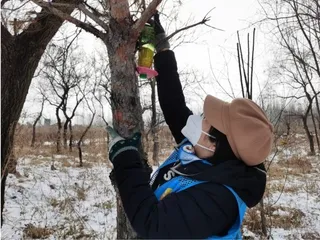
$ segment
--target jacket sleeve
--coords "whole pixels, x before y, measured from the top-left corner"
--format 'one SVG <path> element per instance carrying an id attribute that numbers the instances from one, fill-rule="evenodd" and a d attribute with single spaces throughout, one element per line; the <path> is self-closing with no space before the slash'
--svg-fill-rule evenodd
<path id="1" fill-rule="evenodd" d="M 226 234 L 228 230 L 236 220 L 238 213 L 238 208 L 237 203 L 232 193 L 223 186 L 218 184 L 208 183 L 199 184 L 178 193 L 173 193 L 158 201 L 149 184 L 149 174 L 142 168 L 139 153 L 135 151 L 130 150 L 122 153 L 117 156 L 114 162 L 115 179 L 117 184 L 124 209 L 133 227 L 140 237 L 150 239 L 159 238 L 157 239 L 179 238 L 188 239 L 192 238 L 203 239 L 213 235 Z"/>
<path id="2" fill-rule="evenodd" d="M 164 115 L 165 120 L 169 127 L 174 138 L 177 143 L 180 143 L 184 138 L 181 132 L 181 130 L 185 125 L 188 118 L 192 113 L 186 105 L 185 99 L 177 70 L 177 65 L 175 57 L 174 52 L 170 50 L 168 50 L 157 53 L 154 58 L 155 69 L 157 70 L 158 74 L 156 78 L 157 83 L 158 95 L 160 106 Z"/>

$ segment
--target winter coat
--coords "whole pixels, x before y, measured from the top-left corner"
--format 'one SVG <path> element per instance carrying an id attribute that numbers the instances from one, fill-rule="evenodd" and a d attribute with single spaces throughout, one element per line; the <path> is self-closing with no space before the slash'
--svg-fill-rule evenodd
<path id="1" fill-rule="evenodd" d="M 193 178 L 194 174 L 191 176 L 185 174 L 181 172 L 182 169 L 195 162 L 201 162 L 199 163 L 209 166 L 213 165 L 208 161 L 197 157 L 192 150 L 192 144 L 186 139 L 180 144 L 179 148 L 176 148 L 173 152 L 167 159 L 158 169 L 153 175 L 150 182 L 153 186 L 154 192 L 158 200 L 161 200 L 169 195 L 169 194 L 176 193 L 183 191 L 194 186 L 208 182 L 209 181 L 197 180 Z M 229 239 L 235 239 L 239 240 L 242 239 L 241 235 L 241 226 L 247 207 L 244 202 L 233 189 L 228 186 L 224 185 L 234 196 L 237 202 L 238 206 L 238 216 L 236 220 L 229 230 L 227 234 L 223 236 L 211 236 L 207 239 L 218 239 L 222 240 Z M 173 164 L 168 173 L 163 178 L 167 181 L 159 186 L 153 184 L 156 180 L 161 169 L 167 166 Z"/>
<path id="2" fill-rule="evenodd" d="M 142 166 L 139 153 L 133 150 L 121 152 L 114 160 L 114 166 L 115 180 L 117 184 L 124 209 L 133 227 L 140 237 L 145 238 L 170 239 L 175 238 L 192 239 L 205 239 L 211 236 L 226 236 L 229 230 L 234 224 L 238 218 L 239 212 L 237 198 L 226 186 L 230 187 L 243 201 L 247 207 L 254 207 L 261 199 L 265 190 L 266 176 L 263 164 L 253 167 L 248 166 L 238 159 L 226 159 L 210 165 L 197 161 L 178 168 L 180 173 L 188 175 L 193 175 L 192 179 L 204 182 L 178 192 L 174 192 L 159 200 L 155 194 L 157 187 L 167 182 L 169 172 L 175 163 L 170 164 L 160 169 L 156 178 L 152 180 L 152 186 L 150 186 L 150 173 Z M 181 143 L 184 138 L 180 130 L 185 126 L 188 116 L 192 113 L 186 105 L 178 73 L 174 53 L 169 50 L 158 53 L 155 57 L 155 67 L 158 72 L 157 81 L 159 102 L 166 121 L 177 143 Z"/>

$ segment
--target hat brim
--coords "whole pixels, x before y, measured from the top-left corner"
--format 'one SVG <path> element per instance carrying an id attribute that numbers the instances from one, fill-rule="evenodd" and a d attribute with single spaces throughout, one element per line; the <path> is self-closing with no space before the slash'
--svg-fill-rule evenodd
<path id="1" fill-rule="evenodd" d="M 207 95 L 204 102 L 203 112 L 205 117 L 209 123 L 211 125 L 215 128 L 221 132 L 226 135 L 228 134 L 228 130 L 226 124 L 225 125 L 226 120 L 225 118 L 226 112 L 228 108 L 228 103 L 210 95 Z"/>
<path id="2" fill-rule="evenodd" d="M 204 106 L 203 110 L 205 117 L 211 126 L 212 126 L 221 132 L 226 135 L 227 138 L 231 148 L 232 149 L 234 154 L 240 159 L 240 156 L 237 150 L 236 145 L 231 135 L 232 133 L 230 127 L 230 113 L 229 115 L 230 104 L 215 97 L 210 95 L 206 95 L 208 96 L 205 99 Z"/>

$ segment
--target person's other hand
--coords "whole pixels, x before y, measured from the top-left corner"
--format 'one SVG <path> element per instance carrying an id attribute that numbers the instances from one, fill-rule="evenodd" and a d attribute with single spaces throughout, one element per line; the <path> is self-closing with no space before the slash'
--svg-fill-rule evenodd
<path id="1" fill-rule="evenodd" d="M 138 132 L 134 134 L 131 138 L 126 139 L 120 136 L 112 127 L 108 126 L 106 130 L 110 133 L 111 140 L 109 144 L 109 158 L 112 163 L 115 161 L 116 156 L 125 151 L 129 150 L 133 150 L 138 151 L 139 146 L 141 142 L 141 133 Z"/>

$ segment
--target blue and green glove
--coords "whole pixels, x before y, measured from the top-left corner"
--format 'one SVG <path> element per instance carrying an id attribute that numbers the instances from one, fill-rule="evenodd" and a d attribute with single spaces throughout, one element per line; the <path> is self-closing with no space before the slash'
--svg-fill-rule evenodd
<path id="1" fill-rule="evenodd" d="M 116 157 L 117 156 L 121 153 L 125 151 L 130 150 L 138 151 L 139 147 L 141 143 L 141 133 L 138 132 L 134 134 L 131 138 L 126 139 L 120 136 L 112 127 L 108 126 L 107 130 L 110 136 L 111 140 L 109 144 L 109 158 L 112 163 L 113 163 Z"/>

